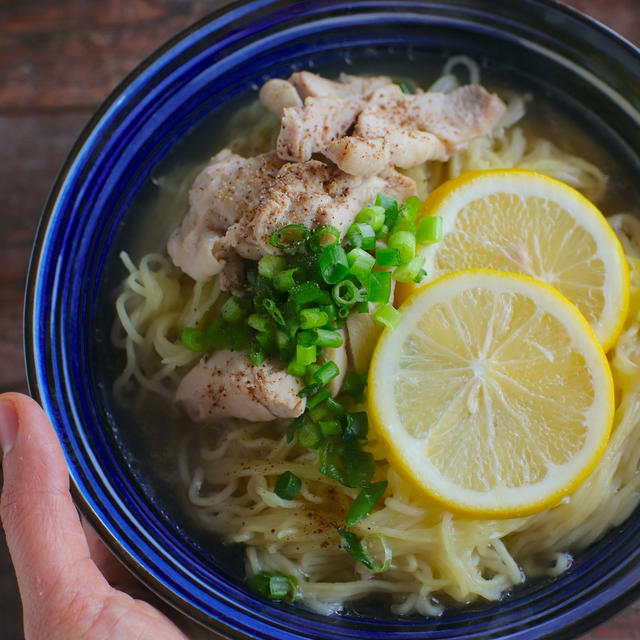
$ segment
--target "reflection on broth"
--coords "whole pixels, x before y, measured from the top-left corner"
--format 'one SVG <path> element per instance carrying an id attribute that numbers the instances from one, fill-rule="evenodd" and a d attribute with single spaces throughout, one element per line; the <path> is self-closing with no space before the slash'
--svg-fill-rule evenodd
<path id="1" fill-rule="evenodd" d="M 246 573 L 253 589 L 276 600 L 297 600 L 320 613 L 338 613 L 363 598 L 383 595 L 393 615 L 440 616 L 446 603 L 464 604 L 483 599 L 494 602 L 527 579 L 561 574 L 569 568 L 574 555 L 625 519 L 637 505 L 640 398 L 638 379 L 638 256 L 631 256 L 631 312 L 611 355 L 617 403 L 613 434 L 594 473 L 555 507 L 521 518 L 479 518 L 456 515 L 426 498 L 387 460 L 385 447 L 373 431 L 347 438 L 348 429 L 357 429 L 364 410 L 361 394 L 369 358 L 382 326 L 396 323 L 393 308 L 382 314 L 387 299 L 375 298 L 353 265 L 360 254 L 350 254 L 342 279 L 304 272 L 321 293 L 299 308 L 312 309 L 292 329 L 284 306 L 292 286 L 275 287 L 275 310 L 241 301 L 254 297 L 257 279 L 301 269 L 299 253 L 276 250 L 272 234 L 292 220 L 314 231 L 320 224 L 335 226 L 348 249 L 359 248 L 379 273 L 396 273 L 393 282 L 420 280 L 421 265 L 407 276 L 409 261 L 382 263 L 380 249 L 407 249 L 385 226 L 393 204 L 375 196 L 380 191 L 405 205 L 404 213 L 443 183 L 471 171 L 499 168 L 524 168 L 554 177 L 579 190 L 606 214 L 634 213 L 630 179 L 593 136 L 570 124 L 570 119 L 542 98 L 488 79 L 471 59 L 458 55 L 446 64 L 443 72 L 395 82 L 389 92 L 397 106 L 420 85 L 439 97 L 447 114 L 456 106 L 448 99 L 469 82 L 484 84 L 490 91 L 476 90 L 472 103 L 483 102 L 481 131 L 472 128 L 458 140 L 436 123 L 426 129 L 427 115 L 400 126 L 389 105 L 374 113 L 381 135 L 365 137 L 365 124 L 352 126 L 357 116 L 389 81 L 365 89 L 357 78 L 319 87 L 276 85 L 269 107 L 297 109 L 305 97 L 330 103 L 338 90 L 343 123 L 328 137 L 316 136 L 302 153 L 278 140 L 281 121 L 258 101 L 236 109 L 221 141 L 219 118 L 193 134 L 154 178 L 134 209 L 139 222 L 120 258 L 129 274 L 118 294 L 112 342 L 124 364 L 114 383 L 114 393 L 126 430 L 119 433 L 145 474 L 173 495 L 165 501 L 182 516 L 188 533 L 204 540 L 210 532 L 225 543 L 242 543 Z M 294 211 L 270 226 L 245 215 L 219 227 L 186 221 L 169 257 L 164 247 L 189 209 L 189 191 L 212 154 L 225 147 L 245 158 L 279 150 L 252 172 L 255 183 L 281 180 L 284 160 L 315 163 L 323 178 L 304 176 L 305 197 L 341 180 L 346 218 L 325 214 L 299 221 Z M 357 243 L 350 228 L 360 210 L 377 205 L 380 220 L 372 246 Z M 369 167 L 384 157 L 384 167 L 371 174 L 349 154 L 356 144 L 366 145 Z M 634 251 L 633 221 L 618 218 L 626 252 Z M 347 278 L 365 298 L 342 304 L 349 290 L 333 288 Z M 339 363 L 334 377 L 313 377 L 328 362 Z M 461 117 L 453 124 L 457 135 L 466 118 Z M 296 198 L 281 198 L 279 211 Z M 230 399 L 244 387 L 250 395 Z M 281 256 L 279 260 L 257 260 L 264 255 Z M 239 225 L 231 242 L 228 229 Z M 203 192 L 210 184 L 198 177 Z M 232 338 L 220 338 L 232 326 Z M 422 233 L 417 220 L 411 233 Z M 153 456 L 145 463 L 138 452 Z M 410 147 L 415 161 L 405 159 Z"/>

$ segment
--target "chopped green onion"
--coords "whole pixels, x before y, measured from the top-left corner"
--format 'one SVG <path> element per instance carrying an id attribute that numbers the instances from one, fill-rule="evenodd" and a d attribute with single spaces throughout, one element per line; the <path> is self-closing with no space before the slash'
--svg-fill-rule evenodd
<path id="1" fill-rule="evenodd" d="M 320 427 L 316 424 L 312 422 L 305 422 L 298 431 L 298 441 L 301 446 L 312 449 L 318 448 L 323 441 L 323 436 Z"/>
<path id="2" fill-rule="evenodd" d="M 296 268 L 292 268 L 280 272 L 276 274 L 273 278 L 273 285 L 275 289 L 279 291 L 284 292 L 291 290 L 296 284 L 294 278 L 294 274 L 299 270 Z"/>
<path id="3" fill-rule="evenodd" d="M 322 421 L 318 423 L 324 436 L 340 435 L 341 431 L 341 427 L 340 423 L 336 420 L 332 420 L 328 421 Z"/>
<path id="4" fill-rule="evenodd" d="M 254 313 L 248 316 L 247 322 L 248 326 L 252 328 L 258 332 L 270 332 L 274 330 L 274 326 L 273 322 L 270 317 L 262 314 Z"/>
<path id="5" fill-rule="evenodd" d="M 367 439 L 369 429 L 368 422 L 368 417 L 366 412 L 353 412 L 345 414 L 343 421 L 343 436 L 345 440 L 352 440 Z"/>
<path id="6" fill-rule="evenodd" d="M 397 217 L 396 222 L 395 222 L 391 231 L 395 234 L 400 231 L 404 231 L 415 235 L 416 231 L 415 225 L 414 221 L 402 213 Z"/>
<path id="7" fill-rule="evenodd" d="M 281 351 L 285 349 L 289 346 L 290 340 L 288 334 L 284 330 L 278 329 L 275 333 L 275 339 L 277 347 Z"/>
<path id="8" fill-rule="evenodd" d="M 307 413 L 308 416 L 311 421 L 318 424 L 322 421 L 329 419 L 331 417 L 330 412 L 327 408 L 325 402 L 321 402 L 321 403 L 309 409 Z"/>
<path id="9" fill-rule="evenodd" d="M 353 398 L 355 402 L 361 402 L 363 397 L 364 390 L 367 383 L 367 373 L 357 373 L 352 371 L 348 371 L 345 376 L 341 389 L 341 393 L 349 395 Z"/>
<path id="10" fill-rule="evenodd" d="M 255 366 L 259 366 L 265 361 L 266 357 L 265 351 L 262 347 L 259 342 L 253 342 L 250 346 L 248 357 L 251 363 Z"/>
<path id="11" fill-rule="evenodd" d="M 339 534 L 342 542 L 343 548 L 355 559 L 363 564 L 368 568 L 377 573 L 385 572 L 389 567 L 391 559 L 391 550 L 383 536 L 380 534 L 373 534 L 370 538 L 376 537 L 383 546 L 384 559 L 381 565 L 371 555 L 366 547 L 354 533 L 343 530 L 339 530 Z"/>
<path id="12" fill-rule="evenodd" d="M 325 282 L 329 284 L 334 284 L 340 281 L 347 275 L 349 267 L 345 251 L 342 247 L 337 244 L 333 244 L 325 247 L 320 254 L 319 263 L 321 275 Z"/>
<path id="13" fill-rule="evenodd" d="M 279 498 L 286 500 L 292 500 L 299 494 L 301 487 L 301 479 L 290 471 L 286 471 L 277 478 L 274 488 L 274 491 Z"/>
<path id="14" fill-rule="evenodd" d="M 305 329 L 311 329 L 325 326 L 328 322 L 328 317 L 326 312 L 317 307 L 300 310 L 300 328 Z"/>
<path id="15" fill-rule="evenodd" d="M 229 346 L 229 339 L 227 333 L 228 326 L 225 320 L 221 317 L 215 317 L 205 330 L 205 337 L 209 345 L 218 350 L 227 349 Z"/>
<path id="16" fill-rule="evenodd" d="M 322 305 L 320 309 L 327 313 L 329 323 L 336 321 L 338 317 L 338 313 L 336 308 L 334 304 L 332 303 L 326 305 Z M 330 346 L 328 345 L 322 345 L 325 346 Z"/>
<path id="17" fill-rule="evenodd" d="M 391 293 L 391 272 L 387 271 L 377 271 L 372 273 L 368 283 L 368 296 L 369 302 L 376 303 L 388 303 Z"/>
<path id="18" fill-rule="evenodd" d="M 282 326 L 286 326 L 286 323 L 284 317 L 277 304 L 272 298 L 267 298 L 262 301 L 262 305 L 272 319 L 278 324 Z"/>
<path id="19" fill-rule="evenodd" d="M 328 361 L 317 370 L 314 374 L 313 378 L 316 383 L 322 386 L 326 385 L 332 380 L 338 376 L 340 372 L 338 365 L 332 361 Z"/>
<path id="20" fill-rule="evenodd" d="M 405 213 L 411 220 L 415 221 L 420 210 L 421 200 L 416 196 L 409 196 L 403 203 L 401 208 Z"/>
<path id="21" fill-rule="evenodd" d="M 410 231 L 398 231 L 390 234 L 388 243 L 389 247 L 398 249 L 400 253 L 401 264 L 406 264 L 415 256 L 416 246 L 416 239 L 415 234 Z"/>
<path id="22" fill-rule="evenodd" d="M 400 253 L 399 249 L 395 248 L 385 248 L 381 247 L 376 250 L 376 261 L 379 265 L 383 267 L 394 266 L 400 266 L 401 262 Z"/>
<path id="23" fill-rule="evenodd" d="M 382 206 L 385 210 L 385 224 L 388 229 L 392 229 L 399 212 L 397 200 L 381 193 L 379 193 L 376 198 L 375 206 Z"/>
<path id="24" fill-rule="evenodd" d="M 349 528 L 367 517 L 371 512 L 373 508 L 385 492 L 387 487 L 387 481 L 383 481 L 374 483 L 367 487 L 363 487 L 353 503 L 346 516 L 346 524 Z"/>
<path id="25" fill-rule="evenodd" d="M 205 350 L 208 346 L 208 342 L 204 331 L 198 328 L 186 327 L 180 331 L 179 339 L 183 346 L 191 351 L 200 352 Z"/>
<path id="26" fill-rule="evenodd" d="M 425 257 L 417 255 L 406 264 L 395 269 L 393 273 L 393 278 L 399 282 L 413 282 L 419 274 L 425 262 Z"/>
<path id="27" fill-rule="evenodd" d="M 372 206 L 363 208 L 356 216 L 355 222 L 367 224 L 371 226 L 375 232 L 381 229 L 385 221 L 385 210 L 383 206 Z"/>
<path id="28" fill-rule="evenodd" d="M 292 288 L 289 293 L 291 299 L 297 307 L 301 307 L 306 304 L 311 303 L 316 303 L 327 304 L 331 301 L 329 293 L 326 291 L 321 289 L 317 282 L 308 281 L 299 284 Z"/>
<path id="29" fill-rule="evenodd" d="M 226 329 L 228 344 L 228 348 L 235 351 L 243 351 L 248 347 L 249 339 L 249 329 L 247 325 L 243 323 L 231 326 Z"/>
<path id="30" fill-rule="evenodd" d="M 390 304 L 387 303 L 380 306 L 374 313 L 374 319 L 379 323 L 393 329 L 397 327 L 403 315 Z"/>
<path id="31" fill-rule="evenodd" d="M 340 238 L 340 232 L 336 227 L 328 225 L 321 225 L 311 235 L 308 242 L 310 248 L 314 251 L 321 251 L 324 247 L 338 243 Z"/>
<path id="32" fill-rule="evenodd" d="M 387 236 L 389 232 L 389 228 L 385 223 L 376 233 L 376 238 L 379 239 L 386 239 Z"/>
<path id="33" fill-rule="evenodd" d="M 416 237 L 418 244 L 423 245 L 439 242 L 442 238 L 443 228 L 443 221 L 441 216 L 427 216 L 420 219 L 417 230 Z"/>
<path id="34" fill-rule="evenodd" d="M 301 365 L 308 365 L 316 362 L 317 356 L 317 350 L 315 345 L 305 346 L 297 343 L 296 348 L 296 361 Z"/>
<path id="35" fill-rule="evenodd" d="M 364 300 L 357 303 L 357 307 L 358 313 L 363 313 L 367 314 L 370 310 L 368 301 Z"/>
<path id="36" fill-rule="evenodd" d="M 374 230 L 369 224 L 356 222 L 350 226 L 347 232 L 347 238 L 350 244 L 354 247 L 361 248 L 366 250 L 375 248 L 376 240 L 376 235 Z"/>
<path id="37" fill-rule="evenodd" d="M 316 330 L 310 329 L 309 330 L 305 330 L 297 332 L 296 338 L 297 344 L 304 346 L 318 345 L 318 334 Z"/>
<path id="38" fill-rule="evenodd" d="M 326 388 L 322 388 L 315 394 L 307 399 L 307 408 L 312 409 L 320 404 L 330 397 L 330 391 Z"/>
<path id="39" fill-rule="evenodd" d="M 321 347 L 336 348 L 340 347 L 344 343 L 344 339 L 341 333 L 337 331 L 320 328 L 316 330 L 317 339 L 315 344 Z"/>
<path id="40" fill-rule="evenodd" d="M 344 406 L 334 398 L 330 397 L 325 400 L 325 407 L 332 413 L 336 415 L 343 415 L 346 410 Z"/>
<path id="41" fill-rule="evenodd" d="M 299 588 L 298 583 L 295 577 L 277 573 L 263 571 L 253 576 L 249 581 L 249 588 L 260 595 L 272 600 L 284 600 L 292 602 L 299 597 Z"/>
<path id="42" fill-rule="evenodd" d="M 299 224 L 288 224 L 273 232 L 270 237 L 270 244 L 279 249 L 289 249 L 294 248 L 304 243 L 309 236 L 309 229 Z"/>
<path id="43" fill-rule="evenodd" d="M 349 270 L 351 274 L 358 278 L 363 284 L 366 283 L 375 263 L 375 259 L 373 256 L 362 249 L 358 248 L 353 248 L 347 255 L 350 266 Z"/>
<path id="44" fill-rule="evenodd" d="M 230 296 L 225 302 L 220 309 L 220 314 L 223 319 L 232 324 L 237 322 L 245 316 L 248 310 L 250 305 L 249 301 L 235 296 Z"/>
<path id="45" fill-rule="evenodd" d="M 275 332 L 267 331 L 258 331 L 255 336 L 257 342 L 265 351 L 270 353 L 274 350 L 275 346 Z"/>
<path id="46" fill-rule="evenodd" d="M 293 419 L 287 428 L 286 435 L 286 441 L 290 444 L 301 427 L 302 427 L 306 420 L 306 416 L 304 412 L 296 418 Z"/>
<path id="47" fill-rule="evenodd" d="M 258 273 L 262 276 L 271 279 L 285 268 L 286 264 L 285 258 L 281 256 L 269 254 L 265 254 L 258 260 Z"/>
<path id="48" fill-rule="evenodd" d="M 396 80 L 392 82 L 394 83 L 393 84 L 397 85 L 404 94 L 413 94 L 414 92 L 406 82 L 401 80 Z"/>
<path id="49" fill-rule="evenodd" d="M 334 285 L 331 292 L 334 302 L 340 307 L 350 307 L 359 301 L 359 296 L 360 296 L 358 288 L 352 280 L 342 280 L 342 281 Z M 340 308 L 337 312 L 340 313 Z"/>
<path id="50" fill-rule="evenodd" d="M 290 361 L 287 367 L 287 373 L 296 377 L 304 377 L 306 370 L 306 365 L 300 363 L 295 359 Z"/>

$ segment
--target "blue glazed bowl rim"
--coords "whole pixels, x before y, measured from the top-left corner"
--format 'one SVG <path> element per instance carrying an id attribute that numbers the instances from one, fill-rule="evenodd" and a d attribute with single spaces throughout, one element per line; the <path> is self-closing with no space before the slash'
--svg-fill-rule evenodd
<path id="1" fill-rule="evenodd" d="M 239 0 L 198 21 L 169 40 L 138 66 L 115 88 L 86 125 L 62 167 L 44 209 L 37 233 L 29 268 L 24 314 L 24 343 L 29 388 L 32 395 L 45 406 L 50 397 L 48 390 L 41 388 L 38 381 L 39 362 L 47 356 L 39 352 L 34 337 L 34 322 L 37 303 L 37 278 L 43 259 L 47 230 L 57 211 L 58 198 L 68 182 L 73 182 L 76 162 L 99 124 L 117 101 L 125 99 L 133 83 L 147 74 L 155 62 L 205 27 L 211 27 L 222 18 L 228 25 L 236 14 L 245 16 L 249 11 L 274 5 L 289 6 L 301 3 L 254 0 L 247 2 Z M 124 550 L 117 539 L 96 516 L 72 477 L 72 493 L 81 510 L 115 554 L 127 566 L 154 591 L 186 615 L 224 633 L 233 633 L 239 637 L 245 637 L 239 629 L 230 627 L 180 598 L 159 578 L 146 570 L 136 557 Z M 543 626 L 548 629 L 541 638 L 561 631 L 564 637 L 572 637 L 577 633 L 582 633 L 602 622 L 603 608 L 607 606 L 606 617 L 618 611 L 640 595 L 640 566 L 632 575 L 626 574 L 617 579 L 619 593 L 613 595 L 611 601 L 605 598 L 616 586 L 609 584 L 601 595 L 599 606 L 582 617 L 567 624 L 555 625 L 553 620 Z M 640 51 L 609 28 L 554 0 L 520 0 L 524 4 L 545 7 L 568 15 L 599 31 L 640 58 Z M 386 3 L 373 1 L 365 3 L 370 7 L 386 8 Z M 240 613 L 237 609 L 234 614 L 246 616 L 245 627 L 252 622 L 251 614 Z M 555 621 L 565 620 L 562 614 Z"/>

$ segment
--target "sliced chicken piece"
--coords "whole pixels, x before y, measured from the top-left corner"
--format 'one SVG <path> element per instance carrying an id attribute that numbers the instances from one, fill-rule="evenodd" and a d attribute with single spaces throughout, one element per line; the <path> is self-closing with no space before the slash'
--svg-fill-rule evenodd
<path id="1" fill-rule="evenodd" d="M 222 237 L 229 226 L 240 220 L 248 207 L 254 207 L 264 186 L 274 178 L 282 164 L 274 153 L 263 154 L 252 158 L 243 158 L 226 149 L 212 158 L 210 162 L 196 178 L 189 194 L 190 208 L 181 225 L 171 236 L 168 242 L 167 250 L 175 265 L 196 280 L 203 281 L 221 272 L 225 264 Z"/>
<path id="2" fill-rule="evenodd" d="M 354 96 L 343 98 L 339 98 L 335 96 L 307 97 L 302 107 L 288 107 L 283 110 L 280 132 L 277 141 L 277 154 L 280 159 L 301 162 L 309 160 L 313 154 L 322 150 L 331 142 L 345 135 L 354 122 L 364 103 L 360 97 Z"/>
<path id="3" fill-rule="evenodd" d="M 407 169 L 429 160 L 446 161 L 451 153 L 463 147 L 472 139 L 489 131 L 496 123 L 506 108 L 498 97 L 489 93 L 480 86 L 468 86 L 459 88 L 447 94 L 432 92 L 412 94 L 404 94 L 398 86 L 390 84 L 375 91 L 358 116 L 353 135 L 339 139 L 329 144 L 322 152 L 343 170 L 353 175 L 361 175 L 379 171 L 390 164 Z"/>
<path id="4" fill-rule="evenodd" d="M 321 225 L 333 225 L 343 234 L 353 222 L 360 209 L 372 203 L 378 193 L 382 192 L 401 201 L 415 193 L 415 182 L 390 168 L 378 175 L 351 176 L 336 168 L 315 160 L 302 163 L 288 163 L 281 168 L 270 187 L 265 190 L 256 206 L 247 209 L 244 217 L 229 228 L 223 241 L 228 250 L 234 250 L 242 257 L 255 260 L 266 253 L 278 253 L 268 240 L 272 233 L 286 224 L 296 223 L 311 228 Z"/>
<path id="5" fill-rule="evenodd" d="M 444 144 L 432 133 L 407 129 L 400 129 L 391 131 L 383 137 L 369 139 L 355 136 L 346 136 L 330 144 L 323 150 L 323 154 L 344 171 L 352 175 L 362 175 L 379 172 L 391 165 L 406 169 L 420 164 L 427 159 L 445 161 L 448 157 Z"/>
<path id="6" fill-rule="evenodd" d="M 303 100 L 308 97 L 332 96 L 343 98 L 353 96 L 366 98 L 375 90 L 392 82 L 391 78 L 387 76 L 361 77 L 342 73 L 338 83 L 308 71 L 302 71 L 291 74 L 289 81 L 297 90 L 298 94 Z"/>
<path id="7" fill-rule="evenodd" d="M 278 117 L 282 118 L 285 108 L 292 107 L 302 107 L 303 102 L 295 86 L 288 81 L 276 78 L 268 81 L 260 88 L 259 94 L 259 98 L 263 105 Z"/>
<path id="8" fill-rule="evenodd" d="M 455 151 L 472 139 L 489 131 L 499 119 L 505 110 L 505 105 L 497 96 L 488 92 L 482 86 L 472 85 L 460 87 L 448 93 L 429 92 L 414 94 L 405 94 L 394 84 L 375 91 L 358 117 L 354 135 L 366 138 L 382 137 L 397 129 L 410 129 L 432 133 L 439 138 L 449 152 Z"/>
<path id="9" fill-rule="evenodd" d="M 201 360 L 181 381 L 174 396 L 174 401 L 183 407 L 194 422 L 211 422 L 230 417 L 256 422 L 269 421 L 279 418 L 294 418 L 302 414 L 305 408 L 306 400 L 297 396 L 302 386 L 296 378 L 269 361 L 257 366 L 251 364 L 246 353 L 223 350 Z"/>

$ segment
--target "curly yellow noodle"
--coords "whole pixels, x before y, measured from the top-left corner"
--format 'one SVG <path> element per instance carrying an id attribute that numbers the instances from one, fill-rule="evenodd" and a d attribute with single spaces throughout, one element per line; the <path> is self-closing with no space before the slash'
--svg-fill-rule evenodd
<path id="1" fill-rule="evenodd" d="M 239 421 L 191 432 L 180 448 L 178 472 L 199 523 L 230 543 L 244 543 L 247 575 L 265 570 L 282 572 L 297 577 L 305 605 L 321 613 L 340 612 L 349 601 L 376 593 L 387 593 L 394 615 L 438 616 L 443 610 L 442 595 L 463 604 L 478 599 L 495 600 L 530 575 L 559 575 L 571 565 L 571 554 L 585 548 L 611 527 L 622 522 L 638 504 L 640 490 L 640 262 L 632 280 L 632 290 L 639 302 L 632 310 L 624 330 L 610 356 L 618 393 L 614 430 L 601 462 L 584 484 L 556 507 L 526 518 L 502 520 L 475 520 L 458 517 L 418 498 L 402 478 L 388 465 L 382 445 L 372 440 L 369 446 L 376 461 L 376 480 L 388 480 L 388 489 L 383 502 L 369 517 L 352 528 L 362 539 L 372 533 L 382 535 L 392 559 L 389 570 L 377 575 L 342 551 L 336 531 L 358 491 L 339 485 L 318 472 L 316 454 L 285 440 L 286 423 L 252 424 Z M 183 326 L 204 326 L 223 300 L 217 279 L 197 284 L 181 274 L 164 255 L 148 254 L 136 265 L 126 253 L 120 257 L 129 272 L 115 305 L 119 321 L 111 340 L 124 351 L 126 362 L 114 386 L 117 398 L 128 403 L 140 387 L 169 399 L 182 375 L 199 358 L 176 340 Z M 427 162 L 406 172 L 416 181 L 421 198 L 445 180 L 471 170 L 504 167 L 526 167 L 567 181 L 597 203 L 606 190 L 606 177 L 597 167 L 543 139 L 530 137 L 519 123 L 526 110 L 527 97 L 507 94 L 507 110 L 498 126 L 444 163 Z M 231 124 L 236 136 L 230 148 L 249 156 L 273 147 L 278 124 L 258 103 L 241 110 Z M 477 64 L 465 57 L 451 58 L 444 74 L 431 88 L 448 92 L 460 83 L 452 71 L 464 67 L 471 80 L 479 78 Z M 296 500 L 284 501 L 273 492 L 276 478 L 284 471 L 293 471 L 302 481 L 302 489 Z M 172 197 L 186 195 L 185 178 L 183 174 L 173 184 Z"/>

